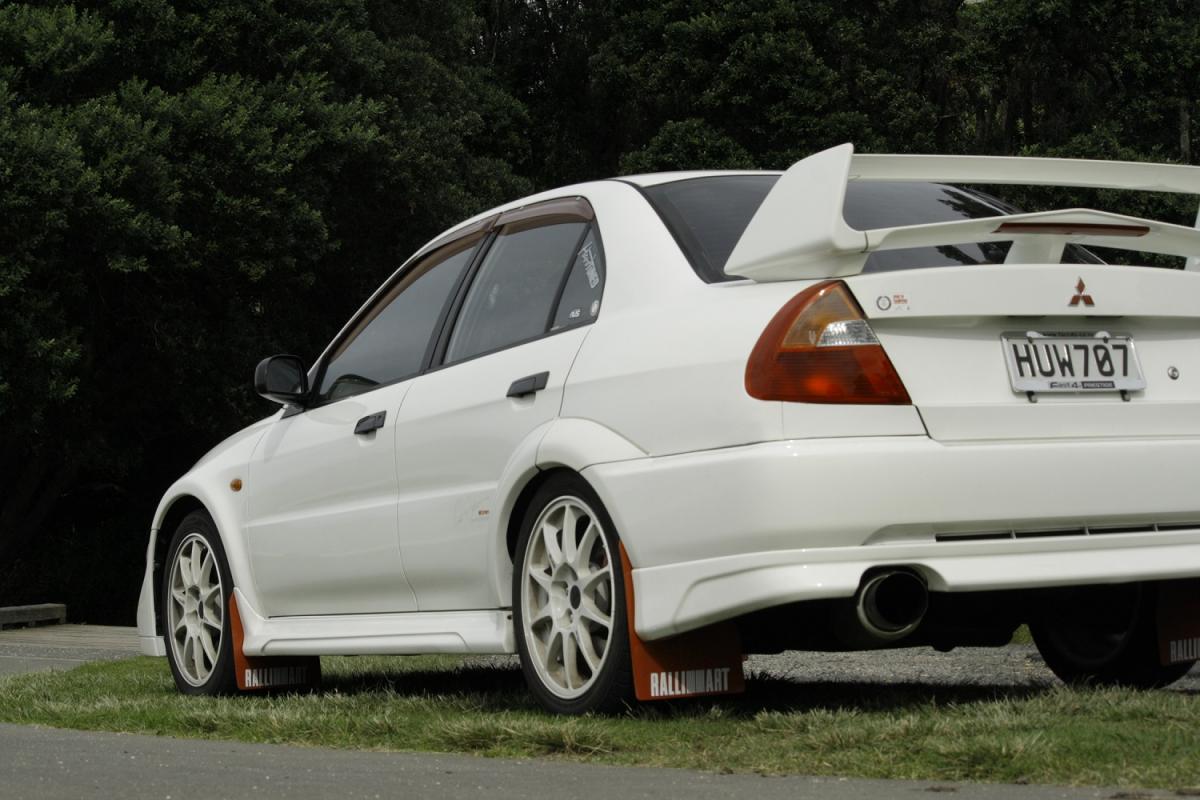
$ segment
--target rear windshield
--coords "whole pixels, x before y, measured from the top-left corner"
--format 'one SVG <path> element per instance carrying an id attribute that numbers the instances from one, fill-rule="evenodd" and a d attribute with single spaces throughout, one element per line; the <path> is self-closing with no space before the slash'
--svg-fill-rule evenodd
<path id="1" fill-rule="evenodd" d="M 642 189 L 702 279 L 709 282 L 738 279 L 724 273 L 725 264 L 745 228 L 780 176 L 776 175 L 730 175 L 683 180 Z M 1019 210 L 993 197 L 964 188 L 934 183 L 854 181 L 849 183 L 843 213 L 848 224 L 858 230 L 1012 214 Z M 867 261 L 863 272 L 879 272 L 918 268 L 1003 263 L 1011 244 L 1006 241 L 891 250 L 873 253 Z M 1070 263 L 1096 263 L 1100 260 L 1078 246 L 1067 246 L 1062 261 Z"/>

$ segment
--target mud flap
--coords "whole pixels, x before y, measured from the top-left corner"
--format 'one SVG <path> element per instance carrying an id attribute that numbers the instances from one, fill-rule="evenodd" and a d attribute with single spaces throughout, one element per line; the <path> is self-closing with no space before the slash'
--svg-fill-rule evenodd
<path id="1" fill-rule="evenodd" d="M 1157 621 L 1160 663 L 1165 666 L 1200 659 L 1200 579 L 1161 582 L 1158 587 Z"/>
<path id="2" fill-rule="evenodd" d="M 230 624 L 233 643 L 234 665 L 238 689 L 247 692 L 273 690 L 289 690 L 300 691 L 319 688 L 321 678 L 319 656 L 258 657 L 246 656 L 243 652 L 244 631 L 235 595 L 231 595 L 229 604 Z"/>
<path id="3" fill-rule="evenodd" d="M 732 622 L 719 623 L 664 639 L 647 642 L 641 641 L 635 629 L 635 606 L 631 563 L 623 545 L 620 549 L 625 589 L 629 640 L 636 696 L 639 701 L 659 700 L 710 695 L 734 694 L 744 692 L 743 660 L 738 630 Z"/>

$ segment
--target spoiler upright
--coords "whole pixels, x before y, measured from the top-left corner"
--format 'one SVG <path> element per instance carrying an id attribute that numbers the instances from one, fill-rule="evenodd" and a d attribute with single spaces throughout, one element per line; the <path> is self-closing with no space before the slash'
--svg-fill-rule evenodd
<path id="1" fill-rule="evenodd" d="M 1057 186 L 1200 194 L 1200 167 L 1150 163 L 1014 157 L 899 155 L 855 155 L 849 142 L 798 161 L 781 176 L 749 224 L 728 259 L 724 272 L 760 282 L 847 276 L 860 273 L 872 251 L 993 241 L 1013 241 L 1007 261 L 1023 263 L 1057 263 L 1066 244 L 1075 243 L 1188 257 L 1188 270 L 1200 270 L 1200 216 L 1195 228 L 1088 209 L 1070 209 L 864 230 L 852 229 L 842 216 L 847 186 L 850 180 Z"/>

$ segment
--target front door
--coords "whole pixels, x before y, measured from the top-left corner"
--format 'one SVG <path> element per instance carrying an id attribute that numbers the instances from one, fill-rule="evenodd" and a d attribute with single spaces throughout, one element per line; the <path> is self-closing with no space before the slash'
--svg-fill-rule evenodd
<path id="1" fill-rule="evenodd" d="M 404 382 L 330 403 L 295 416 L 278 420 L 259 443 L 248 472 L 246 535 L 262 613 L 272 616 L 384 612 L 416 610 L 415 596 L 405 579 L 396 540 L 395 421 L 411 382 Z M 383 426 L 367 433 L 354 433 L 360 422 L 382 413 Z"/>
<path id="2" fill-rule="evenodd" d="M 428 365 L 433 342 L 482 234 L 449 244 L 414 264 L 362 311 L 329 350 L 317 374 L 313 395 L 305 412 L 279 418 L 258 444 L 248 471 L 245 534 L 262 614 L 273 616 L 372 613 L 413 611 L 418 605 L 407 580 L 398 543 L 396 444 L 397 421 L 419 372 Z"/>

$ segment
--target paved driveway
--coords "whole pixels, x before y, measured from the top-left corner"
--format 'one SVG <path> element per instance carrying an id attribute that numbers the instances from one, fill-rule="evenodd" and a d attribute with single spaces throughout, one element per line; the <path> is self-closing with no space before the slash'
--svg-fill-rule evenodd
<path id="1" fill-rule="evenodd" d="M 0 630 L 0 675 L 56 669 L 69 669 L 89 661 L 120 659 L 138 654 L 138 640 L 135 628 L 85 625 L 56 625 L 36 628 Z"/>

